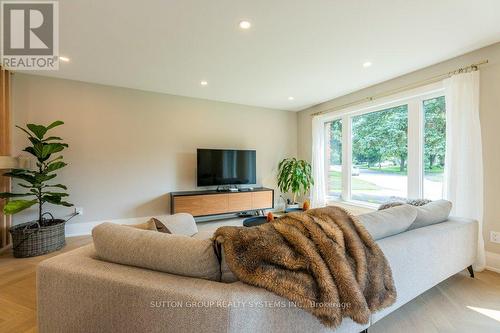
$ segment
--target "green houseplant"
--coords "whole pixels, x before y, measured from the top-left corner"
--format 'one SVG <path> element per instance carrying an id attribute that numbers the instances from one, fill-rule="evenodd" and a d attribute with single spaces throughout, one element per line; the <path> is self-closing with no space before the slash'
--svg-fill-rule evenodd
<path id="1" fill-rule="evenodd" d="M 18 187 L 26 189 L 21 193 L 8 192 L 0 193 L 0 197 L 8 200 L 3 209 L 5 214 L 12 215 L 25 210 L 35 205 L 37 206 L 37 220 L 17 225 L 10 228 L 13 239 L 14 256 L 19 257 L 26 257 L 39 255 L 59 249 L 65 245 L 64 226 L 65 220 L 54 218 L 52 214 L 43 211 L 45 203 L 69 207 L 73 205 L 65 200 L 67 187 L 62 184 L 53 183 L 53 179 L 58 175 L 54 172 L 68 165 L 62 161 L 63 156 L 53 156 L 69 146 L 59 137 L 53 136 L 47 136 L 48 131 L 64 123 L 61 121 L 56 121 L 47 126 L 32 124 L 27 124 L 25 128 L 15 126 L 25 132 L 31 144 L 23 150 L 36 158 L 36 170 L 24 169 L 20 168 L 11 170 L 3 175 L 18 181 Z"/>
<path id="2" fill-rule="evenodd" d="M 300 194 L 306 194 L 314 183 L 311 166 L 306 160 L 298 160 L 295 158 L 286 158 L 281 161 L 278 166 L 278 173 L 277 180 L 280 191 L 284 193 L 288 192 L 292 192 L 293 196 L 292 203 L 289 199 L 287 202 L 288 205 L 297 205 L 297 196 Z"/>

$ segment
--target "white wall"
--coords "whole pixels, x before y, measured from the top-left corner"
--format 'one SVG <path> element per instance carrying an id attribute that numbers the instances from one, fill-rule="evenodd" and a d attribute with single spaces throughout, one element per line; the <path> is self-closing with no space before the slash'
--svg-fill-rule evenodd
<path id="1" fill-rule="evenodd" d="M 84 208 L 84 215 L 73 219 L 71 223 L 149 216 L 169 213 L 169 191 L 196 189 L 196 148 L 229 148 L 257 150 L 257 180 L 260 185 L 275 188 L 276 167 L 280 159 L 296 155 L 297 131 L 296 113 L 140 91 L 16 73 L 13 77 L 12 96 L 13 124 L 38 123 L 47 124 L 55 120 L 63 120 L 66 124 L 54 130 L 54 134 L 63 137 L 70 146 L 64 154 L 65 160 L 70 164 L 59 173 L 58 182 L 69 185 L 70 201 L 76 205 Z M 14 155 L 19 154 L 27 144 L 27 140 L 21 131 L 16 129 L 13 138 Z M 15 216 L 15 223 L 23 222 L 34 216 L 32 210 L 29 215 L 24 214 Z M 58 207 L 54 210 L 61 216 L 69 213 L 71 209 Z M 52 211 L 55 206 L 47 205 Z"/>
<path id="2" fill-rule="evenodd" d="M 496 244 L 489 241 L 489 232 L 493 230 L 500 231 L 500 206 L 498 202 L 500 195 L 500 177 L 497 173 L 500 169 L 500 156 L 499 152 L 500 140 L 499 126 L 500 122 L 500 42 L 490 46 L 417 71 L 400 77 L 329 101 L 300 112 L 298 116 L 298 154 L 300 158 L 311 160 L 311 113 L 328 109 L 381 93 L 400 88 L 461 67 L 487 59 L 489 63 L 481 68 L 480 95 L 480 113 L 482 132 L 485 182 L 484 197 L 484 237 L 487 250 L 496 253 L 500 254 L 500 244 Z"/>

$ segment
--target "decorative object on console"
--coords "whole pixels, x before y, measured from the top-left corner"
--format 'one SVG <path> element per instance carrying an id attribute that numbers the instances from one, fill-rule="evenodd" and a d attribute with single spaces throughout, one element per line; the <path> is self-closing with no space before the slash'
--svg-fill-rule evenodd
<path id="1" fill-rule="evenodd" d="M 266 220 L 268 221 L 266 222 L 270 222 L 274 220 L 274 216 L 272 212 L 268 212 Z"/>
<path id="2" fill-rule="evenodd" d="M 43 204 L 48 203 L 69 207 L 74 205 L 62 199 L 69 195 L 63 191 L 67 190 L 66 185 L 48 183 L 58 175 L 53 172 L 66 166 L 62 156 L 51 158 L 53 154 L 58 153 L 69 146 L 65 143 L 61 142 L 61 138 L 53 136 L 45 137 L 48 131 L 64 123 L 60 121 L 56 121 L 47 126 L 32 124 L 27 124 L 27 128 L 17 127 L 26 133 L 32 145 L 23 149 L 37 159 L 37 170 L 31 170 L 27 168 L 18 168 L 4 174 L 4 176 L 20 180 L 19 186 L 26 189 L 25 193 L 16 193 L 6 192 L 0 193 L 0 198 L 9 199 L 3 210 L 5 214 L 12 215 L 20 212 L 34 205 L 38 205 L 38 216 L 37 220 L 13 226 L 10 230 L 13 240 L 14 257 L 31 257 L 51 252 L 62 248 L 65 244 L 65 230 L 64 225 L 67 220 L 56 219 L 48 212 L 43 213 Z M 17 198 L 33 197 L 29 200 Z"/>
<path id="3" fill-rule="evenodd" d="M 299 208 L 297 201 L 297 196 L 300 194 L 306 194 L 314 183 L 311 166 L 306 160 L 298 160 L 295 158 L 286 158 L 281 161 L 278 166 L 278 173 L 277 180 L 278 186 L 281 192 L 286 193 L 291 191 L 293 195 L 293 200 L 287 199 L 286 203 L 285 212 L 295 208 Z"/>

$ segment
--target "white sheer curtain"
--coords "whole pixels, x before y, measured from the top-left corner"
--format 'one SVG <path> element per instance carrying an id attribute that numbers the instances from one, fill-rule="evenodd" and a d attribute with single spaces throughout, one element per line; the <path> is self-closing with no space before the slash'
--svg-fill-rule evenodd
<path id="1" fill-rule="evenodd" d="M 325 170 L 324 162 L 325 144 L 324 122 L 322 116 L 314 116 L 312 120 L 312 172 L 314 180 L 314 184 L 311 190 L 311 207 L 315 208 L 324 206 L 326 203 L 326 193 Z"/>
<path id="2" fill-rule="evenodd" d="M 483 166 L 481 132 L 479 113 L 479 71 L 455 75 L 444 81 L 446 104 L 446 148 L 445 197 L 453 203 L 452 215 L 462 217 L 473 218 L 479 222 L 478 245 L 478 251 L 474 269 L 483 270 L 485 266 L 485 257 L 484 242 L 482 233 L 483 205 Z"/>

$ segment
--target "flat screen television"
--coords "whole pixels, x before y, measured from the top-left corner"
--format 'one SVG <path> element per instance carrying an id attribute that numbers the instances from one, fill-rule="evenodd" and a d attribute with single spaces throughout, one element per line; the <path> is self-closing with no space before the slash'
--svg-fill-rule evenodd
<path id="1" fill-rule="evenodd" d="M 239 150 L 217 149 L 197 149 L 197 187 L 228 185 L 256 184 L 256 150 Z"/>

